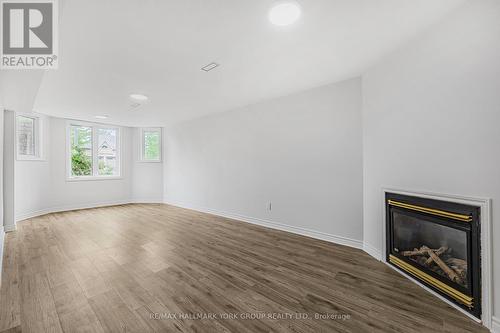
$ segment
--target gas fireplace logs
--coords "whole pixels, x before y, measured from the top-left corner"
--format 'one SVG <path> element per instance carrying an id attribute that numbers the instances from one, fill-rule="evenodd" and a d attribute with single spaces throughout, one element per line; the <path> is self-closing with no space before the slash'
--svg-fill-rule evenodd
<path id="1" fill-rule="evenodd" d="M 440 248 L 434 252 L 438 257 L 440 256 L 448 250 L 448 247 L 442 247 Z M 430 266 L 434 260 L 433 259 L 431 256 L 425 261 L 427 262 L 423 263 L 427 266 Z"/>
<path id="2" fill-rule="evenodd" d="M 464 286 L 467 274 L 467 263 L 462 259 L 451 257 L 450 253 L 453 252 L 448 247 L 444 246 L 437 249 L 431 249 L 425 245 L 417 249 L 402 252 L 403 256 L 409 257 L 423 265 L 439 273 L 438 267 L 449 279 Z M 434 262 L 437 267 L 432 267 Z M 446 258 L 443 257 L 446 253 Z"/>

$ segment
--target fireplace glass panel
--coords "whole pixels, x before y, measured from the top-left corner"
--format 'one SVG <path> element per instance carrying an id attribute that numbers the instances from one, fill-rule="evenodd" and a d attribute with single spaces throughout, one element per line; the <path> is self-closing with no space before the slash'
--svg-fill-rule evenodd
<path id="1" fill-rule="evenodd" d="M 413 262 L 418 266 L 425 268 L 434 272 L 446 279 L 450 280 L 466 288 L 468 287 L 467 262 L 467 233 L 464 231 L 410 216 L 394 211 L 393 210 L 394 244 L 393 251 L 405 257 Z M 428 248 L 437 252 L 438 260 L 432 260 L 426 250 Z"/>

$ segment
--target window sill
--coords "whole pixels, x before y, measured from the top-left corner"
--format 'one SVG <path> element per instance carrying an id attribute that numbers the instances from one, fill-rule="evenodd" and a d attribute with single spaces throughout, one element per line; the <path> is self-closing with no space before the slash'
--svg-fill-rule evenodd
<path id="1" fill-rule="evenodd" d="M 123 177 L 121 176 L 84 176 L 82 177 L 67 177 L 66 180 L 67 182 L 71 182 L 90 181 L 98 181 L 117 180 L 123 180 Z"/>
<path id="2" fill-rule="evenodd" d="M 162 160 L 138 160 L 139 163 L 162 163 Z"/>
<path id="3" fill-rule="evenodd" d="M 43 162 L 48 161 L 44 158 L 40 157 L 33 157 L 17 156 L 16 160 L 19 161 L 30 161 L 39 162 Z"/>

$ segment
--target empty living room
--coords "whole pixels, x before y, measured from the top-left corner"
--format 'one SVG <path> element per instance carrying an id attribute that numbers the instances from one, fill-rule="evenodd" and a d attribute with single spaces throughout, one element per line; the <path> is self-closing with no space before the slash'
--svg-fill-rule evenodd
<path id="1" fill-rule="evenodd" d="M 489 333 L 500 333 L 500 0 L 0 0 L 0 333 L 87 332 L 190 332 Z"/>

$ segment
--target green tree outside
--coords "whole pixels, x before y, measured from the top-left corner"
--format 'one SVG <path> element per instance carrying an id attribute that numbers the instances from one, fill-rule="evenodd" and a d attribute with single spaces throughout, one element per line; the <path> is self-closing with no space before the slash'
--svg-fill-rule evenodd
<path id="1" fill-rule="evenodd" d="M 113 175 L 114 169 L 112 166 L 105 164 L 105 162 L 101 160 L 98 164 L 99 170 L 99 175 Z"/>
<path id="2" fill-rule="evenodd" d="M 92 132 L 91 128 L 87 127 L 72 127 L 70 135 L 71 137 L 71 154 L 72 176 L 92 176 L 92 158 L 87 153 L 85 147 L 91 147 L 92 136 Z"/>
<path id="3" fill-rule="evenodd" d="M 144 134 L 144 158 L 147 160 L 159 160 L 160 158 L 160 153 L 159 149 L 160 145 L 160 133 L 156 131 L 146 131 Z"/>

